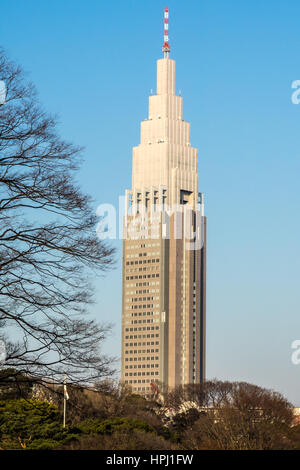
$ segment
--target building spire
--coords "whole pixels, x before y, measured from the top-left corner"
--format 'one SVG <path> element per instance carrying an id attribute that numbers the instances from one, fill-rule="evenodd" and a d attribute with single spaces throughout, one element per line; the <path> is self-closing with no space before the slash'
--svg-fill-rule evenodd
<path id="1" fill-rule="evenodd" d="M 165 7 L 164 14 L 164 41 L 162 50 L 164 53 L 164 58 L 168 58 L 169 56 L 170 49 L 168 32 L 169 20 L 169 8 L 167 7 Z"/>

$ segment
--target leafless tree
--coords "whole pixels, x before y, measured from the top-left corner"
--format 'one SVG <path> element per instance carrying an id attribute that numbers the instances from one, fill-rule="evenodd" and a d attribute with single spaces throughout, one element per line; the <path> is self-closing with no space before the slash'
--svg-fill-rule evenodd
<path id="1" fill-rule="evenodd" d="M 199 409 L 203 407 L 217 407 L 229 400 L 234 386 L 234 384 L 227 381 L 210 380 L 200 384 L 186 384 L 167 391 L 164 395 L 164 405 L 175 412 L 181 411 L 185 408 L 195 407 Z"/>
<path id="2" fill-rule="evenodd" d="M 290 430 L 293 420 L 293 406 L 280 393 L 244 382 L 225 382 L 213 380 L 200 385 L 187 385 L 176 391 L 176 401 L 172 401 L 172 394 L 169 402 L 177 412 L 185 426 L 185 430 L 183 438 L 183 445 L 189 449 L 256 449 L 291 449 L 293 445 L 289 437 Z M 188 416 L 187 410 L 183 413 L 185 404 L 191 412 L 192 407 L 199 412 L 199 416 Z M 172 421 L 176 423 L 176 413 Z"/>
<path id="3" fill-rule="evenodd" d="M 2 369 L 17 370 L 16 374 L 29 374 L 47 381 L 56 380 L 61 383 L 63 374 L 67 373 L 69 383 L 90 382 L 110 374 L 111 359 L 101 354 L 100 347 L 110 328 L 85 317 L 88 307 L 92 300 L 91 275 L 105 271 L 113 264 L 114 250 L 96 237 L 94 212 L 91 208 L 91 198 L 83 193 L 74 180 L 74 173 L 78 168 L 81 158 L 81 149 L 61 139 L 56 131 L 56 119 L 48 115 L 40 105 L 33 85 L 25 80 L 22 70 L 7 58 L 4 51 L 0 49 L 0 79 L 6 82 L 7 94 L 5 103 L 0 108 L 0 339 L 4 339 L 7 347 L 7 357 Z"/>

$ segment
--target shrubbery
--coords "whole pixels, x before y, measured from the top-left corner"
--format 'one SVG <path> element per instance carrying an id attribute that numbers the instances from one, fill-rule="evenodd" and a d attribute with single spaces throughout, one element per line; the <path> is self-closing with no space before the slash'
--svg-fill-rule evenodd
<path id="1" fill-rule="evenodd" d="M 20 399 L 18 400 L 9 400 L 0 402 L 0 447 L 6 449 L 22 449 L 53 448 L 63 442 L 69 441 L 70 437 L 67 431 L 62 428 L 61 419 L 61 415 L 56 406 L 46 402 L 29 399 Z"/>
<path id="2" fill-rule="evenodd" d="M 20 398 L 0 401 L 0 449 L 26 449 L 45 450 L 57 449 L 86 450 L 90 449 L 105 450 L 117 450 L 236 449 L 300 449 L 300 425 L 295 426 L 292 405 L 283 398 L 280 394 L 248 384 L 211 381 L 202 386 L 188 386 L 179 388 L 164 397 L 164 404 L 142 398 L 121 388 L 103 391 L 69 388 L 70 398 L 67 407 L 67 428 L 62 428 L 62 396 L 58 393 L 55 403 L 51 404 L 47 401 Z"/>
<path id="3" fill-rule="evenodd" d="M 25 449 L 36 450 L 46 450 L 67 448 L 72 449 L 107 449 L 111 448 L 122 449 L 146 449 L 150 448 L 157 449 L 171 449 L 173 445 L 167 441 L 173 436 L 166 427 L 162 426 L 157 430 L 143 419 L 126 417 L 115 417 L 108 419 L 99 418 L 87 420 L 63 429 L 61 413 L 56 406 L 45 401 L 21 399 L 17 400 L 0 401 L 0 448 L 7 450 Z"/>
<path id="4" fill-rule="evenodd" d="M 123 418 L 117 418 L 102 420 L 91 420 L 80 423 L 74 430 L 76 433 L 76 430 L 82 433 L 87 434 L 108 434 L 110 435 L 116 431 L 129 431 L 136 430 L 144 432 L 148 432 L 156 434 L 154 428 L 144 421 L 137 419 Z"/>

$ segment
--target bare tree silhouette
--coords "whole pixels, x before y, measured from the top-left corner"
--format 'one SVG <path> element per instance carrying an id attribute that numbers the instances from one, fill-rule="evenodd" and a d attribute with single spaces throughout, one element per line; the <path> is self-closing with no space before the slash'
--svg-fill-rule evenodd
<path id="1" fill-rule="evenodd" d="M 90 283 L 91 275 L 105 271 L 113 264 L 114 250 L 96 237 L 94 212 L 91 208 L 91 198 L 83 193 L 74 180 L 74 173 L 78 168 L 81 158 L 81 149 L 61 139 L 56 131 L 56 119 L 48 115 L 39 104 L 34 85 L 26 82 L 21 68 L 8 60 L 3 50 L 0 50 L 0 79 L 5 81 L 7 94 L 5 103 L 0 106 L 0 338 L 6 341 L 7 355 L 1 376 L 1 381 L 10 380 L 11 373 L 21 377 L 30 374 L 46 382 L 54 379 L 62 382 L 64 373 L 68 374 L 68 382 L 77 383 L 94 380 L 108 375 L 111 371 L 111 359 L 101 354 L 100 347 L 110 328 L 86 318 L 87 308 L 92 301 L 93 290 Z"/>

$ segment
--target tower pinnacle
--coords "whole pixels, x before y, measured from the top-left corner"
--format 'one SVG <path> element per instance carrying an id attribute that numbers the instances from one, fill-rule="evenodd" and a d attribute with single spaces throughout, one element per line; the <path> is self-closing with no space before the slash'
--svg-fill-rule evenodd
<path id="1" fill-rule="evenodd" d="M 164 58 L 167 58 L 169 55 L 170 49 L 168 33 L 169 17 L 169 11 L 168 7 L 165 7 L 164 14 L 164 41 L 162 50 L 164 53 Z"/>

